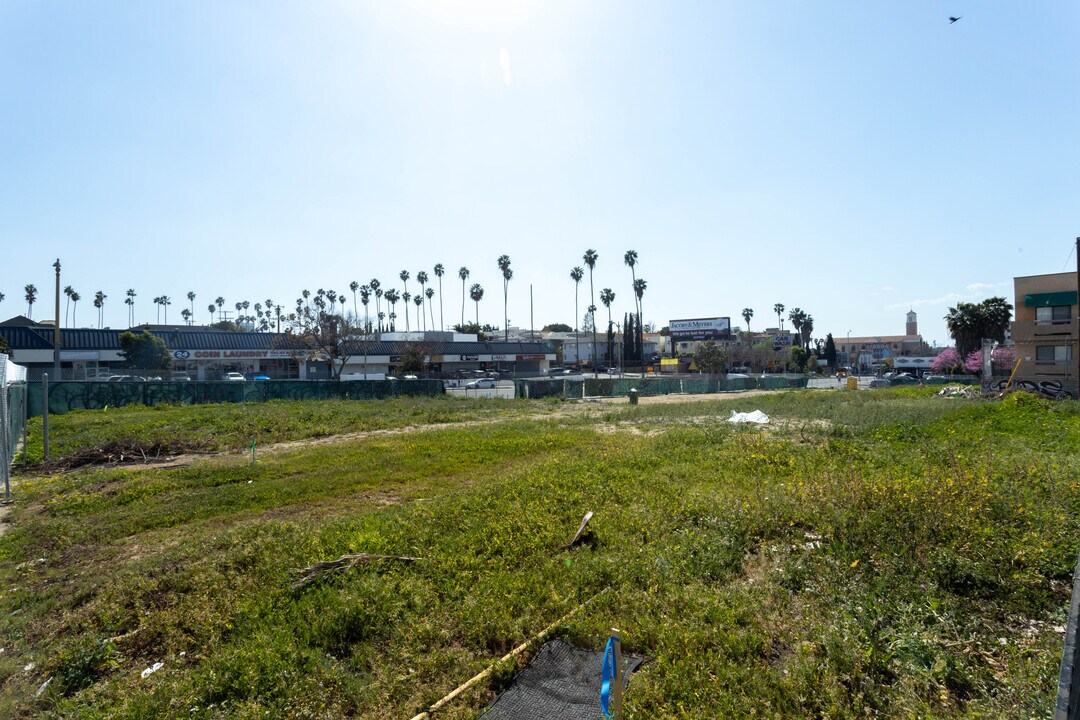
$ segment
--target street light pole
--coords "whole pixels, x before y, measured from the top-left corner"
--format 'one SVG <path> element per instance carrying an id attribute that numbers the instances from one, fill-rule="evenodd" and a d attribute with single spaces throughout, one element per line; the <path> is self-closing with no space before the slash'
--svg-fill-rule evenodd
<path id="1" fill-rule="evenodd" d="M 1077 383 L 1077 391 L 1076 398 L 1080 400 L 1080 237 L 1076 237 L 1077 269 L 1078 310 L 1073 320 L 1076 329 L 1073 332 L 1073 338 L 1077 342 L 1073 360 L 1076 364 L 1076 373 L 1074 378 Z"/>
<path id="2" fill-rule="evenodd" d="M 60 346 L 61 342 L 59 314 L 60 296 L 60 281 L 61 265 L 58 257 L 54 265 L 56 278 L 55 281 L 55 307 L 54 330 L 54 373 L 57 381 L 61 380 L 60 369 Z"/>

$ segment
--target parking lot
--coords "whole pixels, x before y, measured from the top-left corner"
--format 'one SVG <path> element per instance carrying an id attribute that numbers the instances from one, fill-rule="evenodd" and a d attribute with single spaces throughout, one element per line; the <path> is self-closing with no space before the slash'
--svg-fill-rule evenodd
<path id="1" fill-rule="evenodd" d="M 448 385 L 445 389 L 446 394 L 460 397 L 477 398 L 493 398 L 514 399 L 515 395 L 515 389 L 513 381 L 505 380 L 496 381 L 496 387 L 492 388 L 472 388 L 466 387 L 464 382 L 461 386 L 455 387 L 451 387 Z"/>

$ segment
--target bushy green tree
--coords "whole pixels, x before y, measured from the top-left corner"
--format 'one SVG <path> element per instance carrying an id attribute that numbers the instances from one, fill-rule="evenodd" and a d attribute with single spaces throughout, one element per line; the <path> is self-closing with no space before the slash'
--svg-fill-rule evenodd
<path id="1" fill-rule="evenodd" d="M 1004 297 L 997 296 L 985 300 L 978 304 L 968 303 L 959 303 L 954 307 L 950 307 L 946 316 L 947 327 L 956 344 L 958 354 L 960 358 L 965 358 L 973 351 L 981 348 L 982 338 L 990 339 L 1000 343 L 1004 341 L 1004 337 L 1010 321 L 1013 307 Z"/>
<path id="2" fill-rule="evenodd" d="M 837 353 L 835 343 L 831 333 L 828 333 L 824 345 L 823 355 L 829 367 L 835 367 Z"/>
<path id="3" fill-rule="evenodd" d="M 120 334 L 118 340 L 121 348 L 120 353 L 125 360 L 125 367 L 154 371 L 168 372 L 171 367 L 171 360 L 164 341 L 147 331 L 138 332 L 126 331 Z"/>
<path id="4" fill-rule="evenodd" d="M 796 372 L 805 372 L 810 356 L 810 352 L 799 346 L 791 346 L 789 350 L 789 366 Z"/>
<path id="5" fill-rule="evenodd" d="M 427 351 L 424 343 L 418 342 L 409 342 L 403 347 L 401 357 L 401 368 L 403 372 L 415 374 L 423 372 Z"/>
<path id="6" fill-rule="evenodd" d="M 542 330 L 544 332 L 572 332 L 573 330 L 570 326 L 564 323 L 550 323 L 552 324 L 545 325 Z"/>
<path id="7" fill-rule="evenodd" d="M 723 372 L 727 359 L 727 354 L 725 349 L 710 338 L 702 344 L 694 355 L 694 361 L 700 372 L 704 373 L 713 374 Z"/>

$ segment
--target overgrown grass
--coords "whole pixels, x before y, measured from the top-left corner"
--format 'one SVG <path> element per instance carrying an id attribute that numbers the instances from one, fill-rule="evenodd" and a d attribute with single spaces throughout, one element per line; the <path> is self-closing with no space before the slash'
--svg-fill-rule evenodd
<path id="1" fill-rule="evenodd" d="M 557 404 L 557 399 L 531 404 L 447 397 L 404 397 L 373 401 L 338 400 L 308 401 L 275 400 L 263 403 L 204 405 L 160 405 L 151 407 L 136 405 L 100 410 L 79 410 L 50 418 L 50 460 L 69 456 L 77 451 L 121 441 L 137 446 L 162 446 L 164 454 L 194 450 L 212 451 L 235 450 L 250 446 L 253 439 L 258 445 L 369 431 L 526 415 Z M 30 420 L 27 460 L 32 465 L 41 464 L 43 454 L 42 421 L 41 417 Z"/>
<path id="2" fill-rule="evenodd" d="M 1077 539 L 1080 414 L 1075 403 L 1051 403 L 1018 394 L 996 403 L 946 400 L 900 391 L 881 393 L 781 393 L 726 402 L 579 411 L 578 419 L 507 419 L 495 424 L 442 427 L 267 454 L 253 465 L 244 457 L 218 459 L 174 470 L 96 470 L 22 480 L 12 530 L 0 540 L 1 716 L 62 718 L 409 717 L 578 604 L 611 588 L 559 630 L 576 644 L 600 649 L 608 627 L 621 627 L 626 651 L 650 656 L 626 695 L 627 717 L 1046 717 L 1052 707 Z M 417 556 L 421 562 L 363 564 L 299 592 L 288 589 L 293 569 L 354 552 Z M 472 718 L 513 673 L 507 668 L 439 714 L 440 718 Z M 775 421 L 764 428 L 735 427 L 721 421 L 733 409 L 764 409 Z M 564 548 L 586 509 L 596 511 L 591 541 L 570 551 Z M 164 667 L 143 680 L 139 673 L 157 661 Z"/>

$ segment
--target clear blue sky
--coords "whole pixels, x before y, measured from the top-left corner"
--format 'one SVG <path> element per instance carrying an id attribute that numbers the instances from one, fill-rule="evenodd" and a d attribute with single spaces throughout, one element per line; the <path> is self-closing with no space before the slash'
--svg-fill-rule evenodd
<path id="1" fill-rule="evenodd" d="M 106 292 L 106 326 L 126 326 L 125 289 L 137 290 L 136 321 L 155 322 L 154 295 L 170 295 L 169 321 L 178 321 L 190 290 L 200 322 L 214 297 L 293 304 L 303 288 L 346 291 L 351 280 L 401 286 L 397 276 L 445 264 L 445 323 L 460 320 L 462 265 L 485 289 L 480 322 L 503 323 L 500 253 L 512 259 L 510 324 L 529 327 L 529 286 L 533 286 L 536 327 L 556 320 L 573 325 L 574 289 L 569 273 L 589 247 L 600 253 L 593 284 L 614 289 L 617 318 L 633 306 L 625 250 L 638 251 L 646 321 L 727 315 L 739 326 L 742 307 L 754 308 L 753 330 L 777 324 L 772 305 L 798 306 L 815 317 L 815 337 L 901 333 L 907 308 L 916 309 L 925 339 L 947 342 L 943 317 L 949 305 L 1012 292 L 1012 277 L 1076 269 L 1071 247 L 1080 231 L 1080 3 L 1069 1 L 720 2 L 512 2 L 30 2 L 0 1 L 0 284 L 0 318 L 25 313 L 24 284 L 39 287 L 35 318 L 52 316 L 53 260 L 62 258 L 64 283 L 81 293 L 77 324 L 95 324 L 94 291 Z"/>

